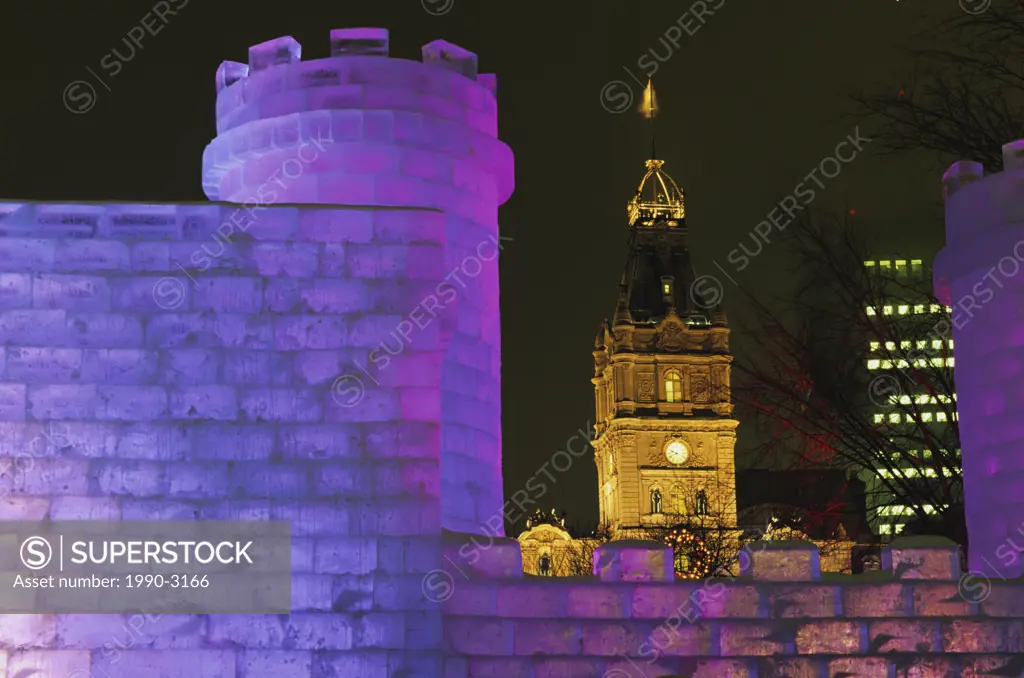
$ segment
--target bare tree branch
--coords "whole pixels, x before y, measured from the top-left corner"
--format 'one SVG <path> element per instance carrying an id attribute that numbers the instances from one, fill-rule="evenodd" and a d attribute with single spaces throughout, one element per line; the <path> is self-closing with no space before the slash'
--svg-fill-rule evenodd
<path id="1" fill-rule="evenodd" d="M 853 96 L 860 116 L 867 115 L 874 125 L 872 138 L 878 142 L 875 147 L 885 153 L 926 151 L 941 161 L 972 160 L 982 162 L 991 172 L 1002 169 L 1001 145 L 1024 137 L 1024 0 L 1010 0 L 1004 5 L 992 5 L 987 11 L 974 15 L 958 12 L 916 39 L 920 46 L 908 51 L 918 62 L 917 72 L 905 75 L 903 84 L 878 92 Z"/>

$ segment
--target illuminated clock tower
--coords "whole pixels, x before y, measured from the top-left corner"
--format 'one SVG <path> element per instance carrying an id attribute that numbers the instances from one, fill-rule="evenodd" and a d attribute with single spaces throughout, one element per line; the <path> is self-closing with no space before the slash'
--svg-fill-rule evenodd
<path id="1" fill-rule="evenodd" d="M 688 244 L 683 192 L 663 170 L 662 160 L 648 160 L 646 172 L 633 200 L 628 204 L 628 255 L 613 319 L 601 324 L 595 344 L 596 437 L 594 445 L 598 473 L 601 522 L 620 536 L 641 536 L 644 528 L 698 523 L 729 528 L 736 526 L 734 447 L 737 427 L 730 396 L 729 330 L 725 314 L 717 304 L 704 304 L 713 291 L 694 275 Z"/>

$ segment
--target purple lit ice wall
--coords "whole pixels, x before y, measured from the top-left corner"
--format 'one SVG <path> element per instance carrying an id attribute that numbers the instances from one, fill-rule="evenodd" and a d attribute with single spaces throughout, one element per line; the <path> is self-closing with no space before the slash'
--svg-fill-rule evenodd
<path id="1" fill-rule="evenodd" d="M 293 523 L 293 614 L 285 616 L 163 615 L 152 617 L 29 615 L 0 617 L 0 678 L 374 678 L 454 675 L 443 665 L 441 605 L 423 594 L 424 573 L 442 568 L 441 529 L 481 533 L 502 508 L 498 290 L 498 207 L 513 191 L 513 154 L 496 137 L 495 77 L 476 73 L 476 56 L 442 41 L 425 46 L 422 62 L 388 58 L 387 31 L 363 29 L 331 32 L 331 58 L 301 62 L 297 42 L 285 37 L 251 48 L 248 65 L 227 62 L 217 71 L 217 135 L 203 155 L 203 186 L 213 203 L 197 205 L 0 203 L 0 448 L 23 472 L 0 477 L 0 519 L 284 519 Z"/>
<path id="2" fill-rule="evenodd" d="M 956 385 L 971 569 L 1015 578 L 1021 571 L 1020 549 L 1024 549 L 1024 270 L 1024 142 L 1019 140 L 1003 146 L 1004 172 L 986 176 L 980 162 L 957 162 L 943 176 L 946 205 L 946 246 L 935 260 L 936 289 L 947 294 L 952 311 Z"/>

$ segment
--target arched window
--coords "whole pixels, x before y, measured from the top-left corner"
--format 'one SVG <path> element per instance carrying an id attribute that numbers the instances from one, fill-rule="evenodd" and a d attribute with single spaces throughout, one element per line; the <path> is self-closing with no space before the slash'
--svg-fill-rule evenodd
<path id="1" fill-rule="evenodd" d="M 695 506 L 695 515 L 708 515 L 709 511 L 708 498 L 706 493 L 704 490 L 700 490 L 696 493 Z"/>
<path id="2" fill-rule="evenodd" d="M 651 514 L 661 514 L 663 510 L 662 501 L 662 495 L 660 490 L 656 488 L 653 488 L 650 493 L 651 509 Z"/>
<path id="3" fill-rule="evenodd" d="M 540 556 L 538 563 L 538 573 L 542 576 L 552 576 L 551 558 L 547 553 Z"/>
<path id="4" fill-rule="evenodd" d="M 686 515 L 685 496 L 685 492 L 683 486 L 678 484 L 672 487 L 672 502 L 673 512 L 678 515 Z"/>
<path id="5" fill-rule="evenodd" d="M 674 403 L 682 401 L 682 382 L 679 373 L 673 370 L 668 372 L 665 377 L 665 398 L 666 402 Z"/>

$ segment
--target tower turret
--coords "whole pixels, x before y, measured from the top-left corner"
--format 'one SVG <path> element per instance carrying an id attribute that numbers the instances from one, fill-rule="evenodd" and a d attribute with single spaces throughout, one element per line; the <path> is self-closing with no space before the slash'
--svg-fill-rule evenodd
<path id="1" fill-rule="evenodd" d="M 1024 547 L 1024 465 L 1020 447 L 1024 441 L 1024 409 L 1020 385 L 1024 354 L 1019 321 L 1024 300 L 1024 276 L 1019 275 L 1024 257 L 1024 139 L 1003 146 L 1004 172 L 985 176 L 980 162 L 956 162 L 943 176 L 946 224 L 946 246 L 936 257 L 933 268 L 935 292 L 952 310 L 951 323 L 932 330 L 940 338 L 951 330 L 954 341 L 954 367 L 970 567 L 976 571 L 1013 579 L 1021 574 L 1021 551 Z"/>

